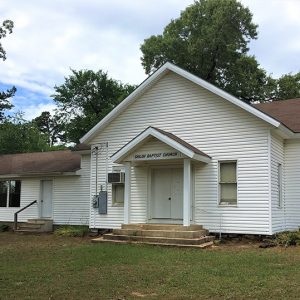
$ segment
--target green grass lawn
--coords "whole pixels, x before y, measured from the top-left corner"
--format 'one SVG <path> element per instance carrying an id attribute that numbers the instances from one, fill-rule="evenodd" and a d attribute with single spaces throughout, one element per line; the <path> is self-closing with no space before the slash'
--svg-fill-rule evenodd
<path id="1" fill-rule="evenodd" d="M 16 235 L 12 233 L 0 233 L 0 299 L 181 299 L 300 299 L 300 247 L 261 249 L 256 245 L 249 246 L 233 245 L 227 245 L 205 250 L 167 248 L 135 245 L 91 244 L 88 239 L 74 238 L 64 238 L 51 235 L 34 236 L 30 235 Z"/>

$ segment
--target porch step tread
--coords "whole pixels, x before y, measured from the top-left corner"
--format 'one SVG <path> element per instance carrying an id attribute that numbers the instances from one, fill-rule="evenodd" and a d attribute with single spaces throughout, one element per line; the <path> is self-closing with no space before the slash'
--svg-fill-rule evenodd
<path id="1" fill-rule="evenodd" d="M 107 234 L 103 235 L 103 239 L 108 240 L 120 240 L 127 241 L 148 242 L 160 243 L 177 244 L 201 244 L 207 242 L 213 241 L 215 237 L 213 236 L 205 236 L 194 238 L 187 238 L 165 237 L 145 236 L 141 236 L 119 235 L 115 234 L 111 233 L 113 234 Z"/>
<path id="2" fill-rule="evenodd" d="M 152 242 L 144 242 L 134 241 L 114 240 L 107 240 L 102 237 L 98 238 L 96 238 L 91 241 L 94 243 L 105 243 L 124 244 L 131 244 L 146 245 L 150 245 L 166 247 L 170 247 L 187 248 L 191 248 L 204 249 L 210 247 L 214 244 L 212 241 L 210 241 L 200 244 L 196 245 L 190 244 L 162 243 Z"/>
<path id="3" fill-rule="evenodd" d="M 127 229 L 146 230 L 162 230 L 179 231 L 190 231 L 203 230 L 203 226 L 201 225 L 195 225 L 185 226 L 177 224 L 163 224 L 155 223 L 151 224 L 147 223 L 143 224 L 144 223 L 138 223 L 136 224 L 122 224 L 121 228 L 123 229 Z"/>
<path id="4" fill-rule="evenodd" d="M 115 229 L 114 228 L 113 233 L 119 235 L 141 236 L 163 237 L 178 238 L 198 238 L 207 235 L 208 231 L 203 229 L 199 230 L 170 230 L 152 229 L 154 230 L 147 229 L 149 230 L 141 229 Z"/>
<path id="5" fill-rule="evenodd" d="M 38 234 L 43 233 L 42 231 L 29 229 L 18 229 L 14 231 L 17 233 L 21 233 L 28 234 L 26 233 L 31 234 Z"/>
<path id="6" fill-rule="evenodd" d="M 23 229 L 40 229 L 42 226 L 42 224 L 30 223 L 26 223 L 18 226 L 20 227 L 18 228 Z"/>

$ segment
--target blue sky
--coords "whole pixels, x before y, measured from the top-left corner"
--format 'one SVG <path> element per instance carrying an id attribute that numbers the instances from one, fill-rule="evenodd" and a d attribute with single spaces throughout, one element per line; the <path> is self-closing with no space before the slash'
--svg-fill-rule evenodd
<path id="1" fill-rule="evenodd" d="M 146 78 L 140 62 L 141 54 L 139 48 L 144 39 L 153 34 L 159 34 L 170 20 L 179 16 L 181 10 L 194 1 L 190 0 L 42 0 L 0 0 L 1 19 L 12 19 L 15 23 L 14 33 L 3 40 L 3 45 L 7 52 L 7 60 L 0 63 L 0 89 L 14 85 L 19 89 L 13 100 L 15 111 L 23 111 L 27 120 L 35 117 L 45 110 L 53 110 L 55 106 L 50 96 L 53 92 L 53 86 L 63 84 L 64 77 L 70 75 L 70 68 L 77 69 L 102 69 L 108 72 L 110 76 L 125 83 L 138 84 Z M 295 73 L 300 71 L 300 20 L 299 16 L 300 8 L 300 0 L 242 0 L 242 3 L 249 7 L 254 15 L 253 19 L 259 26 L 259 39 L 250 44 L 250 52 L 255 55 L 263 68 L 276 77 L 289 72 Z"/>

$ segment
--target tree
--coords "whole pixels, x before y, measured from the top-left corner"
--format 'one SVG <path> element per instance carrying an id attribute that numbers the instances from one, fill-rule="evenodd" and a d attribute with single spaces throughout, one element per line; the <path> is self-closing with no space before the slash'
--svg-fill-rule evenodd
<path id="1" fill-rule="evenodd" d="M 5 92 L 0 92 L 0 122 L 2 122 L 5 118 L 4 114 L 4 110 L 11 109 L 13 106 L 9 101 L 10 98 L 13 97 L 16 91 L 16 87 L 11 87 L 13 88 L 9 89 Z M 7 34 L 11 34 L 14 26 L 13 22 L 10 20 L 5 20 L 0 27 L 0 39 L 6 38 Z M 5 60 L 6 60 L 6 52 L 3 47 L 1 43 L 0 44 L 0 59 Z"/>
<path id="2" fill-rule="evenodd" d="M 79 139 L 104 117 L 129 94 L 134 90 L 134 86 L 123 84 L 115 80 L 108 77 L 108 74 L 100 70 L 96 72 L 89 70 L 84 70 L 78 71 L 72 70 L 72 74 L 67 78 L 65 78 L 65 82 L 60 86 L 55 86 L 55 93 L 53 97 L 58 107 L 58 113 L 57 115 L 60 121 L 65 124 L 66 141 L 78 143 Z"/>
<path id="3" fill-rule="evenodd" d="M 296 98 L 300 98 L 300 72 L 293 75 L 291 74 L 286 74 L 282 76 L 277 80 L 276 81 L 276 88 L 274 98 L 276 100 L 282 100 Z"/>
<path id="4" fill-rule="evenodd" d="M 249 9 L 245 7 L 237 0 L 197 0 L 183 11 L 182 10 L 180 17 L 170 22 L 165 28 L 161 35 L 154 35 L 147 38 L 141 46 L 142 56 L 142 64 L 147 75 L 151 73 L 168 61 L 172 62 L 211 83 L 221 88 L 248 103 L 270 101 L 278 99 L 286 99 L 300 97 L 300 73 L 293 75 L 287 74 L 278 79 L 271 78 L 259 64 L 254 56 L 248 55 L 248 45 L 251 40 L 257 38 L 257 25 L 252 22 L 252 15 Z"/>
<path id="5" fill-rule="evenodd" d="M 0 125 L 0 154 L 8 154 L 29 152 L 44 151 L 49 150 L 46 137 L 41 134 L 36 126 L 31 122 L 25 121 L 22 116 L 17 114 L 13 118 L 4 120 Z"/>
<path id="6" fill-rule="evenodd" d="M 33 121 L 33 122 L 37 127 L 42 134 L 47 138 L 48 144 L 51 148 L 54 144 L 58 142 L 58 141 L 65 140 L 64 133 L 64 125 L 59 122 L 59 119 L 57 115 L 52 116 L 50 112 L 46 111 L 43 111 L 40 116 L 36 117 Z"/>
<path id="7" fill-rule="evenodd" d="M 198 0 L 184 10 L 178 19 L 172 20 L 165 28 L 162 35 L 152 36 L 144 41 L 141 46 L 142 56 L 142 64 L 147 74 L 151 73 L 167 61 L 172 62 L 217 86 L 222 88 L 240 98 L 248 102 L 258 100 L 264 94 L 264 90 L 260 87 L 270 86 L 270 81 L 264 70 L 260 68 L 256 60 L 253 56 L 247 56 L 249 40 L 257 38 L 257 26 L 252 21 L 252 15 L 248 8 L 244 7 L 238 0 Z"/>

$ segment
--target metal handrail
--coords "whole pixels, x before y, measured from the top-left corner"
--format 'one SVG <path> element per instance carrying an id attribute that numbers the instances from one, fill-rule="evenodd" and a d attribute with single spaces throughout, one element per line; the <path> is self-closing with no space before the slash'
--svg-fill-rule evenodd
<path id="1" fill-rule="evenodd" d="M 38 200 L 35 200 L 33 201 L 27 205 L 16 212 L 14 214 L 14 230 L 17 230 L 18 224 L 18 214 L 29 207 L 38 202 L 36 201 Z"/>

